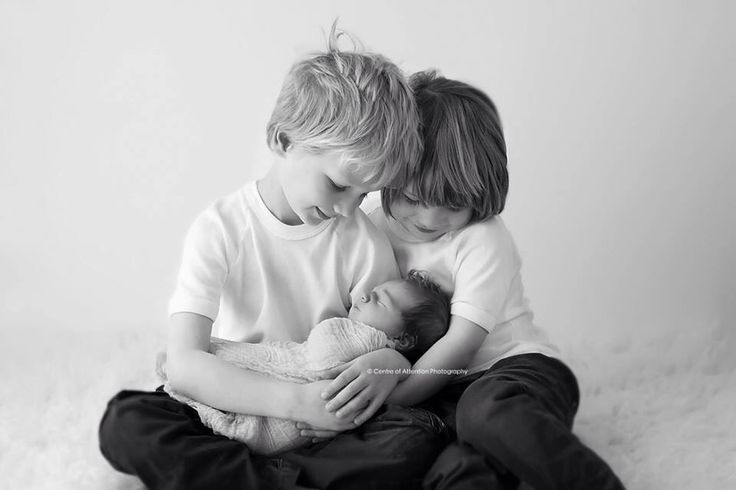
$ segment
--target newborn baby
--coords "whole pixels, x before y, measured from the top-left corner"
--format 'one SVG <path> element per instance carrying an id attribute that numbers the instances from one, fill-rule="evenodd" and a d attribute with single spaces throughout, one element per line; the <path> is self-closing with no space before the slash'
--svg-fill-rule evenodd
<path id="1" fill-rule="evenodd" d="M 413 362 L 417 359 L 435 342 L 445 334 L 449 320 L 449 299 L 423 272 L 411 270 L 406 279 L 389 281 L 376 287 L 368 294 L 362 296 L 360 302 L 352 305 L 347 318 L 333 318 L 322 321 L 313 328 L 304 343 L 280 342 L 244 343 L 212 338 L 209 351 L 216 356 L 239 367 L 293 382 L 306 383 L 322 379 L 320 374 L 369 352 L 386 347 L 394 348 Z M 269 455 L 309 444 L 310 438 L 301 436 L 294 422 L 290 420 L 221 411 L 178 394 L 166 383 L 163 388 L 173 397 L 196 409 L 203 423 L 217 433 L 246 443 L 250 449 L 259 454 Z M 160 360 L 158 372 L 165 379 L 164 365 Z"/>

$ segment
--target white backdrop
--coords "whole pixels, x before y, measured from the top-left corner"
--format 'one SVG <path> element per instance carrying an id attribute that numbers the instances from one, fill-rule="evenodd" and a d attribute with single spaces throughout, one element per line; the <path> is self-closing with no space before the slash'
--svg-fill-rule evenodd
<path id="1" fill-rule="evenodd" d="M 525 258 L 524 276 L 538 322 L 564 339 L 582 336 L 615 344 L 636 334 L 651 339 L 690 329 L 724 333 L 736 317 L 736 242 L 734 152 L 730 139 L 736 126 L 734 3 L 725 1 L 567 2 L 412 1 L 330 2 L 19 1 L 0 0 L 0 323 L 3 329 L 55 328 L 64 329 L 160 328 L 165 322 L 166 301 L 171 292 L 186 226 L 209 201 L 265 173 L 265 125 L 285 72 L 298 55 L 324 47 L 324 34 L 335 17 L 370 49 L 386 54 L 408 71 L 437 66 L 445 75 L 468 81 L 487 91 L 500 108 L 509 144 L 511 189 L 505 217 Z"/>

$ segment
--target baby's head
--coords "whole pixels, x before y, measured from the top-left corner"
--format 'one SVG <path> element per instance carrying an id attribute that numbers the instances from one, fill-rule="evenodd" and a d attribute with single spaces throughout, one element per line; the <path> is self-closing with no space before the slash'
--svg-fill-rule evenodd
<path id="1" fill-rule="evenodd" d="M 447 332 L 450 314 L 450 301 L 447 295 L 421 271 L 412 270 L 405 279 L 389 281 L 377 286 L 368 294 L 362 296 L 360 302 L 351 307 L 348 317 L 382 331 L 395 342 L 395 348 L 413 363 L 420 357 L 440 338 Z"/>
<path id="2" fill-rule="evenodd" d="M 399 68 L 384 56 L 360 50 L 357 42 L 337 29 L 335 22 L 330 32 L 327 51 L 314 54 L 295 63 L 287 75 L 267 127 L 267 141 L 273 152 L 282 154 L 294 149 L 312 154 L 338 154 L 342 166 L 358 176 L 363 184 L 370 184 L 371 189 L 378 189 L 404 175 L 408 166 L 415 164 L 421 152 L 418 115 L 415 101 L 407 80 Z M 338 48 L 338 40 L 344 35 L 351 40 L 355 49 L 351 51 L 343 51 Z"/>

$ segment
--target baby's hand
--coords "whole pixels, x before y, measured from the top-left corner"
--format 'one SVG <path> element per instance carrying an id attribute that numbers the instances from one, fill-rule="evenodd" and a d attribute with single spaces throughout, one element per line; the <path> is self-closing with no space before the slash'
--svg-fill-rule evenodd
<path id="1" fill-rule="evenodd" d="M 327 411 L 334 412 L 338 419 L 352 420 L 355 426 L 360 425 L 369 419 L 384 402 L 401 378 L 401 370 L 411 368 L 410 363 L 399 353 L 390 349 L 381 349 L 361 356 L 356 359 L 336 378 L 330 383 L 322 393 L 323 399 L 330 399 L 326 406 Z"/>

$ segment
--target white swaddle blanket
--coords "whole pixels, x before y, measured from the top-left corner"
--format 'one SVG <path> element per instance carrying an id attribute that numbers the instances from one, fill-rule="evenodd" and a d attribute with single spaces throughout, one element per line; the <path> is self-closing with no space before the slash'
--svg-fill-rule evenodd
<path id="1" fill-rule="evenodd" d="M 363 323 L 344 318 L 332 318 L 321 322 L 312 329 L 306 341 L 302 343 L 288 341 L 280 342 L 243 343 L 211 338 L 210 352 L 218 357 L 239 367 L 293 382 L 305 383 L 319 380 L 322 371 L 336 367 L 368 352 L 393 345 L 385 333 Z M 196 409 L 203 423 L 216 433 L 246 443 L 250 449 L 259 454 L 270 455 L 307 444 L 311 438 L 301 436 L 294 421 L 272 417 L 266 417 L 222 411 L 178 394 L 166 382 L 164 388 L 172 397 Z M 164 368 L 160 366 L 159 373 L 165 378 Z"/>

